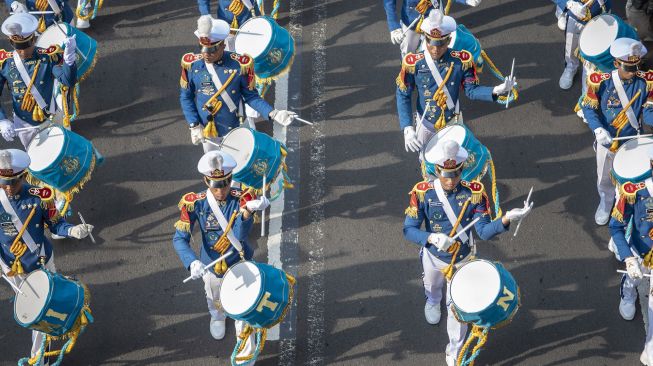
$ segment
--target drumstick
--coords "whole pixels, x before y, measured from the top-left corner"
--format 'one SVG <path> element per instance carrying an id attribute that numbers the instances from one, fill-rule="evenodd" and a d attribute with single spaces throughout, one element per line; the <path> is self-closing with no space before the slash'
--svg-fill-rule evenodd
<path id="1" fill-rule="evenodd" d="M 624 274 L 627 274 L 628 272 L 624 270 L 616 270 L 616 272 Z M 651 277 L 651 274 L 642 273 L 644 274 L 641 274 L 645 277 Z"/>
<path id="2" fill-rule="evenodd" d="M 55 23 L 57 29 L 61 31 L 63 35 L 67 38 L 69 37 L 67 33 L 61 28 L 59 23 Z M 76 52 L 85 60 L 83 61 L 87 61 L 87 57 L 77 48 L 76 47 Z"/>
<path id="3" fill-rule="evenodd" d="M 78 211 L 78 214 L 81 221 L 85 226 L 88 226 L 85 221 L 81 213 L 81 212 Z M 89 229 L 89 236 L 94 245 L 96 242 L 93 236 L 91 231 Z"/>
<path id="4" fill-rule="evenodd" d="M 21 131 L 35 129 L 37 129 L 41 126 L 32 126 L 28 127 L 25 127 L 14 129 L 14 131 Z"/>
<path id="5" fill-rule="evenodd" d="M 402 33 L 402 38 L 405 37 L 406 34 L 408 30 L 409 30 L 418 22 L 421 17 L 419 16 L 412 21 L 412 22 Z"/>
<path id="6" fill-rule="evenodd" d="M 478 217 L 476 218 L 457 233 L 452 237 L 453 240 L 457 239 L 457 238 L 468 230 L 476 223 L 480 220 L 480 217 Z"/>
<path id="7" fill-rule="evenodd" d="M 243 31 L 237 28 L 230 28 L 231 31 L 237 31 L 235 32 L 251 35 L 263 36 L 263 34 L 251 32 L 245 31 Z"/>
<path id="8" fill-rule="evenodd" d="M 506 110 L 508 107 L 510 102 L 510 98 L 512 91 L 512 87 L 511 85 L 507 98 L 506 105 Z M 512 80 L 514 74 L 515 58 L 513 58 L 512 63 L 510 78 Z"/>
<path id="9" fill-rule="evenodd" d="M 615 141 L 631 139 L 643 137 L 649 137 L 653 136 L 653 134 L 647 134 L 643 135 L 636 135 L 632 136 L 618 137 L 612 138 L 613 141 Z"/>
<path id="10" fill-rule="evenodd" d="M 313 125 L 313 123 L 303 119 L 297 116 L 296 116 L 293 118 L 301 122 L 309 125 Z"/>
<path id="11" fill-rule="evenodd" d="M 35 15 L 51 14 L 55 14 L 55 12 L 53 11 L 30 11 L 27 13 Z M 10 15 L 17 14 L 14 12 L 10 12 Z"/>
<path id="12" fill-rule="evenodd" d="M 4 273 L 2 273 L 2 277 L 14 290 L 22 295 L 26 295 L 7 277 Z"/>
<path id="13" fill-rule="evenodd" d="M 265 237 L 265 217 L 266 211 L 264 208 L 261 213 L 261 237 Z M 264 198 L 266 195 L 266 178 L 267 172 L 264 172 L 263 179 L 263 183 L 262 194 Z"/>
<path id="14" fill-rule="evenodd" d="M 229 149 L 236 151 L 240 151 L 240 150 L 230 146 L 224 143 L 218 144 L 210 140 L 206 139 L 204 141 L 217 147 L 220 148 L 223 146 L 228 148 Z"/>
<path id="15" fill-rule="evenodd" d="M 519 221 L 518 223 L 514 234 L 513 237 L 516 237 L 523 219 L 523 216 Z M 526 200 L 526 204 L 527 204 L 531 201 L 530 200 L 533 190 L 533 185 L 530 190 Z"/>
<path id="16" fill-rule="evenodd" d="M 219 257 L 219 258 L 203 267 L 203 272 L 205 271 L 212 266 L 213 266 L 217 263 L 225 259 L 232 254 L 233 254 L 233 250 L 229 250 L 227 253 Z M 192 280 L 192 276 L 190 276 L 183 280 L 183 283 L 186 283 Z"/>

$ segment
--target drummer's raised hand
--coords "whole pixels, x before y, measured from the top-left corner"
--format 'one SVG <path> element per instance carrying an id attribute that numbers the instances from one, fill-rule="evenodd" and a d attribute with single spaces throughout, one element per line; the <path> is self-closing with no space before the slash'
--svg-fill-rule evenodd
<path id="1" fill-rule="evenodd" d="M 94 226 L 93 225 L 85 224 L 79 224 L 70 228 L 68 232 L 68 236 L 74 238 L 78 239 L 82 239 L 86 237 L 91 233 L 94 228 Z"/>
<path id="2" fill-rule="evenodd" d="M 198 125 L 191 127 L 190 126 L 190 130 L 191 140 L 194 145 L 197 145 L 203 142 L 204 142 L 203 130 L 201 125 L 199 123 Z"/>
<path id="3" fill-rule="evenodd" d="M 261 211 L 266 209 L 270 205 L 270 201 L 264 196 L 263 196 L 258 199 L 252 200 L 251 200 L 246 203 L 246 207 L 250 212 L 257 211 Z"/>
<path id="4" fill-rule="evenodd" d="M 285 110 L 276 110 L 276 109 L 271 112 L 270 111 L 269 117 L 283 126 L 286 127 L 291 124 L 297 115 L 296 113 L 291 111 Z"/>
<path id="5" fill-rule="evenodd" d="M 11 4 L 11 8 L 14 13 L 27 13 L 28 11 L 27 7 L 23 4 L 17 1 L 13 1 Z"/>
<path id="6" fill-rule="evenodd" d="M 493 94 L 496 95 L 500 95 L 505 94 L 511 91 L 513 87 L 517 86 L 516 77 L 514 76 L 507 76 L 509 77 L 505 77 L 504 81 L 502 84 L 498 85 L 493 88 Z"/>
<path id="7" fill-rule="evenodd" d="M 525 217 L 531 212 L 533 206 L 533 202 L 528 202 L 524 201 L 524 208 L 517 208 L 510 210 L 506 213 L 502 219 L 502 224 L 507 225 L 511 222 L 523 219 Z"/>
<path id="8" fill-rule="evenodd" d="M 9 142 L 13 141 L 16 135 L 13 124 L 12 122 L 6 119 L 2 119 L 4 120 L 0 120 L 0 133 L 5 140 Z"/>
<path id="9" fill-rule="evenodd" d="M 63 42 L 64 46 L 64 52 L 63 57 L 66 64 L 70 66 L 74 64 L 76 60 L 76 34 L 71 37 L 67 37 Z"/>

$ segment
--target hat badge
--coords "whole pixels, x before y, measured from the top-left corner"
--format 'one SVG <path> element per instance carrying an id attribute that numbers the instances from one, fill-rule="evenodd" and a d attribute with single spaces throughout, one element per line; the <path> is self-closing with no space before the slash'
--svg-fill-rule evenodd
<path id="1" fill-rule="evenodd" d="M 443 163 L 443 167 L 446 169 L 452 169 L 456 168 L 457 164 L 455 160 L 453 159 L 448 159 Z"/>
<path id="2" fill-rule="evenodd" d="M 224 171 L 221 169 L 215 169 L 214 171 L 213 169 L 212 176 L 215 177 L 220 177 L 224 176 Z"/>

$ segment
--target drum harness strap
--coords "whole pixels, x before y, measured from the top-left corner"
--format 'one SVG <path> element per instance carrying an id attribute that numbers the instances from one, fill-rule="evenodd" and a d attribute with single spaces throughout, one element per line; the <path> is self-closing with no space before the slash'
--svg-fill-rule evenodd
<path id="1" fill-rule="evenodd" d="M 461 241 L 455 241 L 446 251 L 452 255 L 452 260 L 448 266 L 441 270 L 447 280 L 450 281 L 453 275 L 455 266 L 456 258 L 460 249 L 461 245 Z M 451 238 L 457 231 L 467 209 L 472 199 L 471 197 L 465 201 L 454 225 L 452 229 L 449 234 Z"/>
<path id="2" fill-rule="evenodd" d="M 429 52 L 424 52 L 424 59 L 429 69 L 431 74 L 436 81 L 438 86 L 432 98 L 436 105 L 441 109 L 441 113 L 439 119 L 434 125 L 436 131 L 444 128 L 446 124 L 445 113 L 446 109 L 454 110 L 454 114 L 457 116 L 460 112 L 459 101 L 454 102 L 447 87 L 446 89 L 446 84 L 453 70 L 454 63 L 451 62 L 445 75 L 444 79 L 437 68 L 434 61 Z M 422 119 L 422 121 L 428 110 L 428 105 L 431 103 L 426 103 L 424 112 Z"/>
<path id="3" fill-rule="evenodd" d="M 204 138 L 214 138 L 218 136 L 218 134 L 214 119 L 215 114 L 219 111 L 222 106 L 222 101 L 218 100 L 218 96 L 222 95 L 228 86 L 237 74 L 237 72 L 233 72 L 229 77 L 224 84 L 221 84 L 213 67 L 211 64 L 206 64 L 207 69 L 211 76 L 213 82 L 219 90 L 204 104 L 203 109 L 209 113 L 208 121 L 203 131 Z M 229 107 L 230 111 L 233 111 L 237 108 L 227 93 L 223 98 Z"/>
<path id="4" fill-rule="evenodd" d="M 27 85 L 27 89 L 23 98 L 23 101 L 20 108 L 28 112 L 32 108 L 32 119 L 35 121 L 40 122 L 44 121 L 46 117 L 44 112 L 48 107 L 45 101 L 38 90 L 34 85 L 35 80 L 40 64 L 40 59 L 36 64 L 34 68 L 34 72 L 31 78 L 22 60 L 18 54 L 14 52 L 13 57 L 14 62 L 22 80 Z M 50 113 L 53 113 L 53 106 L 50 106 Z"/>
<path id="5" fill-rule="evenodd" d="M 228 243 L 231 243 L 239 253 L 242 259 L 244 259 L 244 251 L 242 245 L 231 230 L 234 223 L 239 214 L 239 210 L 235 210 L 228 223 L 227 221 L 210 189 L 207 189 L 206 193 L 207 201 L 220 226 L 223 230 L 223 234 L 214 245 L 212 249 L 219 251 L 222 255 L 228 248 Z M 221 261 L 215 265 L 214 269 L 216 273 L 223 274 L 227 268 L 226 261 Z M 225 241 L 225 236 L 227 240 Z"/>
<path id="6" fill-rule="evenodd" d="M 611 123 L 612 126 L 617 129 L 616 136 L 614 137 L 618 137 L 623 129 L 629 122 L 637 131 L 639 128 L 637 120 L 634 121 L 635 125 L 633 123 L 628 112 L 632 113 L 634 119 L 634 114 L 631 108 L 632 104 L 639 98 L 641 94 L 641 90 L 638 90 L 632 99 L 625 104 L 623 108 L 617 115 Z M 619 142 L 620 141 L 616 140 L 611 143 L 610 150 L 612 153 L 616 152 L 619 146 Z M 615 80 L 615 86 L 619 95 L 622 105 L 625 103 L 621 97 L 621 93 L 619 93 L 619 89 Z M 625 97 L 625 91 L 624 94 Z"/>
<path id="7" fill-rule="evenodd" d="M 10 252 L 14 255 L 15 259 L 11 266 L 11 271 L 6 275 L 10 276 L 21 275 L 25 273 L 20 260 L 27 250 L 28 246 L 21 240 L 23 236 L 26 232 L 28 226 L 35 213 L 37 206 L 34 206 L 22 226 L 18 234 L 10 247 Z"/>

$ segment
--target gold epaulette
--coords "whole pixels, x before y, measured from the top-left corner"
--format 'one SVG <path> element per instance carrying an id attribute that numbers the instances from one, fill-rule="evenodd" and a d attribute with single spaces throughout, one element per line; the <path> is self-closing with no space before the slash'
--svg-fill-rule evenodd
<path id="1" fill-rule="evenodd" d="M 0 49 L 0 67 L 2 67 L 2 66 L 6 60 L 13 57 L 13 52 L 7 52 L 6 50 L 2 49 Z"/>
<path id="2" fill-rule="evenodd" d="M 249 90 L 253 90 L 256 85 L 256 80 L 254 66 L 254 61 L 252 57 L 246 54 L 242 54 L 232 53 L 231 58 L 239 62 L 241 70 L 241 75 L 246 78 L 248 82 L 248 86 Z"/>
<path id="3" fill-rule="evenodd" d="M 599 89 L 602 82 L 611 78 L 611 73 L 602 73 L 598 72 L 590 74 L 587 78 L 587 91 L 583 97 L 581 105 L 587 107 L 594 109 L 598 109 L 600 102 L 597 93 Z"/>
<path id="4" fill-rule="evenodd" d="M 424 199 L 426 192 L 434 187 L 432 182 L 424 181 L 416 184 L 413 189 L 409 193 L 410 198 L 409 207 L 405 211 L 406 215 L 413 218 L 417 218 L 418 212 L 419 203 L 424 201 Z"/>
<path id="5" fill-rule="evenodd" d="M 408 53 L 402 60 L 402 64 L 400 72 L 396 79 L 396 84 L 398 88 L 402 91 L 406 91 L 407 87 L 405 79 L 407 73 L 411 74 L 415 74 L 415 69 L 416 63 L 420 60 L 424 58 L 424 53 Z"/>
<path id="6" fill-rule="evenodd" d="M 634 204 L 636 201 L 637 192 L 645 188 L 646 184 L 643 182 L 637 183 L 627 182 L 619 186 L 618 192 L 619 191 L 618 199 L 612 211 L 612 217 L 621 222 L 623 222 L 623 218 L 626 206 L 626 204 Z"/>
<path id="7" fill-rule="evenodd" d="M 471 191 L 471 204 L 479 204 L 482 200 L 485 195 L 485 191 L 484 186 L 480 181 L 461 181 L 461 185 L 467 188 Z"/>
<path id="8" fill-rule="evenodd" d="M 637 72 L 637 76 L 645 80 L 646 82 L 647 88 L 647 92 L 651 92 L 653 89 L 653 70 L 649 70 L 647 71 L 639 71 Z"/>
<path id="9" fill-rule="evenodd" d="M 178 206 L 181 211 L 184 207 L 185 208 L 187 212 L 193 212 L 194 210 L 195 202 L 199 200 L 204 199 L 206 198 L 206 194 L 205 192 L 197 193 L 192 192 L 184 195 L 181 199 L 178 205 Z"/>
<path id="10" fill-rule="evenodd" d="M 31 195 L 36 196 L 40 198 L 42 202 L 48 202 L 53 200 L 54 198 L 54 192 L 51 188 L 47 187 L 31 187 L 28 191 Z"/>
<path id="11" fill-rule="evenodd" d="M 186 70 L 190 70 L 192 64 L 197 61 L 202 59 L 202 58 L 201 54 L 189 53 L 187 53 L 182 56 L 181 61 L 181 67 Z"/>
<path id="12" fill-rule="evenodd" d="M 37 52 L 41 55 L 47 55 L 49 56 L 51 61 L 55 62 L 59 62 L 61 58 L 61 54 L 63 53 L 63 49 L 58 45 L 52 45 L 46 49 L 44 48 L 37 48 Z"/>
<path id="13" fill-rule="evenodd" d="M 472 54 L 468 51 L 464 50 L 458 51 L 452 50 L 450 53 L 452 57 L 460 59 L 462 63 L 462 66 L 463 70 L 466 70 L 473 66 L 473 61 Z"/>

